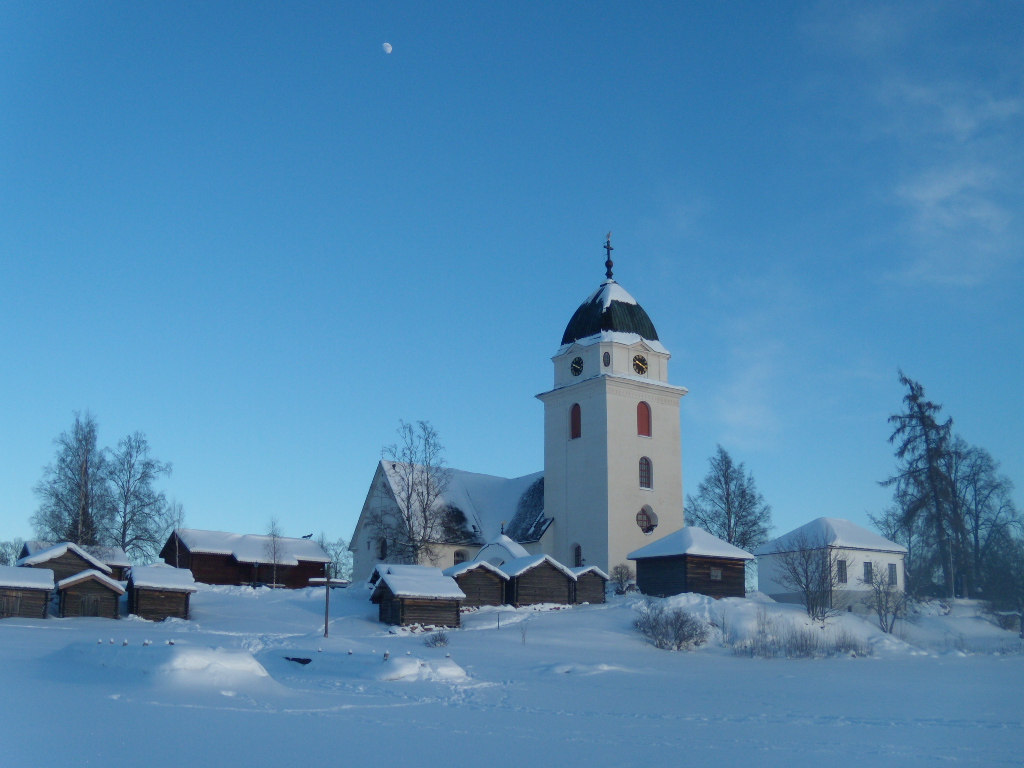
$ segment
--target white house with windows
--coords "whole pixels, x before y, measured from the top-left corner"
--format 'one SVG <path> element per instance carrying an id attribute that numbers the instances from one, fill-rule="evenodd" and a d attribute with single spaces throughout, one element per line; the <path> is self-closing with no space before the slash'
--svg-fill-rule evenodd
<path id="1" fill-rule="evenodd" d="M 453 470 L 448 492 L 439 503 L 461 511 L 466 525 L 450 534 L 451 541 L 437 543 L 440 561 L 430 564 L 445 568 L 474 558 L 487 543 L 502 535 L 532 554 L 546 554 L 571 567 L 596 566 L 605 571 L 627 560 L 627 554 L 684 525 L 679 402 L 688 390 L 669 383 L 669 357 L 647 313 L 612 276 L 611 245 L 607 242 L 606 280 L 574 311 L 553 358 L 553 388 L 537 396 L 544 404 L 544 472 L 511 479 Z M 377 563 L 389 560 L 388 547 L 370 522 L 383 510 L 393 509 L 391 469 L 384 460 L 378 466 L 350 544 L 354 556 L 353 579 L 367 578 Z"/>
<path id="2" fill-rule="evenodd" d="M 797 551 L 818 550 L 828 551 L 836 569 L 832 599 L 834 605 L 850 607 L 854 609 L 865 607 L 872 591 L 871 583 L 877 579 L 885 579 L 888 583 L 900 589 L 905 589 L 904 562 L 907 550 L 904 546 L 888 540 L 876 533 L 844 519 L 820 517 L 781 536 L 757 548 L 754 553 L 757 560 L 759 590 L 780 602 L 801 602 L 802 598 L 784 578 L 781 562 L 789 554 Z"/>

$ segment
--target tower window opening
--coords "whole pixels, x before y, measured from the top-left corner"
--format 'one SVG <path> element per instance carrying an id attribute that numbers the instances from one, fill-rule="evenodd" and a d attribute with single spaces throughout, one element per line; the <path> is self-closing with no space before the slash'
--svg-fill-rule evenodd
<path id="1" fill-rule="evenodd" d="M 581 437 L 581 408 L 579 404 L 573 404 L 570 413 L 570 439 L 577 439 Z"/>
<path id="2" fill-rule="evenodd" d="M 581 545 L 577 544 L 573 549 L 574 567 L 583 567 L 583 560 L 582 549 Z"/>
<path id="3" fill-rule="evenodd" d="M 637 434 L 641 436 L 652 437 L 651 418 L 651 409 L 648 403 L 642 401 L 637 404 Z"/>
<path id="4" fill-rule="evenodd" d="M 652 461 L 647 457 L 641 457 L 639 461 L 639 484 L 641 488 L 648 489 L 652 489 Z"/>
<path id="5" fill-rule="evenodd" d="M 658 520 L 657 516 L 649 505 L 644 505 L 640 511 L 636 514 L 636 522 L 644 534 L 651 535 L 658 525 Z"/>

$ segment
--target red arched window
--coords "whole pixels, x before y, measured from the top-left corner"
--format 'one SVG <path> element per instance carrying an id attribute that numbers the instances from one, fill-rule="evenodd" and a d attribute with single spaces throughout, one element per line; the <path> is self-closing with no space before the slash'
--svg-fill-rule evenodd
<path id="1" fill-rule="evenodd" d="M 570 435 L 571 439 L 576 439 L 581 437 L 581 409 L 579 404 L 573 404 L 570 413 Z"/>
<path id="2" fill-rule="evenodd" d="M 652 435 L 651 424 L 651 410 L 648 403 L 642 401 L 637 404 L 637 435 L 650 437 Z"/>
<path id="3" fill-rule="evenodd" d="M 651 460 L 647 457 L 641 457 L 639 461 L 639 484 L 641 488 L 648 489 L 652 489 L 652 465 Z"/>

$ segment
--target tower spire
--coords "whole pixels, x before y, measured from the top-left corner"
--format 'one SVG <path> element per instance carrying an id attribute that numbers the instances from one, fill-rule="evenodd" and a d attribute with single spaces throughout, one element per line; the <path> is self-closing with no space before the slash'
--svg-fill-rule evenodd
<path id="1" fill-rule="evenodd" d="M 611 253 L 614 249 L 611 244 L 611 232 L 609 232 L 606 237 L 606 241 L 604 247 L 606 251 L 607 257 L 605 264 L 606 270 L 606 276 L 609 280 L 613 278 L 613 271 L 612 273 L 613 262 L 611 258 Z"/>

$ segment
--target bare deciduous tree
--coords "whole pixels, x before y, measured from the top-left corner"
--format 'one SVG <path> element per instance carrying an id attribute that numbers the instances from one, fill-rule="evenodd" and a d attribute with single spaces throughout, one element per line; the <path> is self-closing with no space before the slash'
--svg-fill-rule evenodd
<path id="1" fill-rule="evenodd" d="M 316 541 L 330 558 L 331 579 L 346 580 L 351 579 L 352 564 L 353 560 L 348 541 L 341 537 L 334 541 L 328 540 L 325 533 L 321 532 Z"/>
<path id="2" fill-rule="evenodd" d="M 439 557 L 439 544 L 450 540 L 458 525 L 454 518 L 458 512 L 445 503 L 444 495 L 449 486 L 451 473 L 444 465 L 443 446 L 436 431 L 428 422 L 420 421 L 416 426 L 400 421 L 398 443 L 385 447 L 382 452 L 382 460 L 390 481 L 382 491 L 387 497 L 369 520 L 370 529 L 381 544 L 381 556 L 393 562 L 417 564 L 427 561 L 435 564 Z"/>
<path id="3" fill-rule="evenodd" d="M 615 586 L 616 594 L 624 595 L 628 587 L 635 577 L 634 571 L 628 564 L 620 563 L 612 568 L 610 574 L 611 581 Z"/>
<path id="4" fill-rule="evenodd" d="M 168 525 L 168 517 L 173 515 L 163 491 L 158 491 L 154 486 L 160 477 L 171 474 L 171 464 L 160 461 L 149 455 L 149 445 L 144 433 L 136 432 L 120 440 L 116 449 L 112 450 L 107 463 L 111 509 L 108 518 L 108 540 L 126 551 L 133 561 L 144 561 L 154 558 L 161 548 Z"/>
<path id="5" fill-rule="evenodd" d="M 55 461 L 45 467 L 43 478 L 34 489 L 42 503 L 31 519 L 38 539 L 52 541 L 66 541 L 82 545 L 92 545 L 101 543 L 104 528 L 109 519 L 110 499 L 106 455 L 97 445 L 97 422 L 88 410 L 84 416 L 76 412 L 74 424 L 69 432 L 62 433 L 54 442 L 57 447 Z"/>
<path id="6" fill-rule="evenodd" d="M 750 550 L 765 542 L 772 526 L 771 509 L 757 489 L 752 475 L 748 474 L 743 463 L 735 464 L 727 451 L 718 444 L 716 455 L 710 458 L 710 470 L 698 487 L 696 496 L 686 496 L 686 511 L 691 523 L 741 549 Z"/>
<path id="7" fill-rule="evenodd" d="M 15 565 L 24 544 L 23 540 L 17 538 L 10 541 L 0 541 L 0 565 L 11 566 Z"/>
<path id="8" fill-rule="evenodd" d="M 910 596 L 898 586 L 897 579 L 891 578 L 889 573 L 883 572 L 874 573 L 870 581 L 860 580 L 862 584 L 868 588 L 870 601 L 878 619 L 880 629 L 885 633 L 891 634 L 895 627 L 895 622 L 905 616 L 910 605 Z"/>
<path id="9" fill-rule="evenodd" d="M 802 534 L 786 541 L 784 547 L 775 550 L 777 571 L 774 578 L 782 586 L 799 595 L 809 617 L 815 620 L 823 621 L 846 610 L 846 602 L 844 584 L 853 562 L 846 553 L 830 546 L 823 537 L 813 538 Z"/>
<path id="10" fill-rule="evenodd" d="M 271 588 L 277 588 L 277 566 L 281 561 L 284 554 L 283 549 L 282 535 L 279 523 L 276 517 L 272 517 L 269 522 L 267 530 L 265 548 L 265 554 L 271 566 Z"/>

